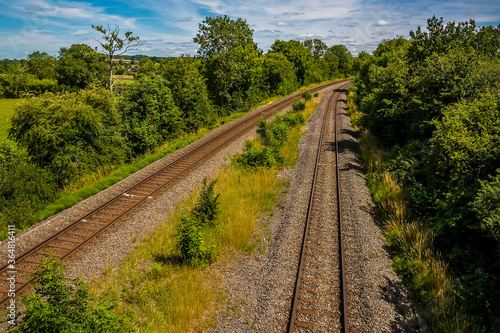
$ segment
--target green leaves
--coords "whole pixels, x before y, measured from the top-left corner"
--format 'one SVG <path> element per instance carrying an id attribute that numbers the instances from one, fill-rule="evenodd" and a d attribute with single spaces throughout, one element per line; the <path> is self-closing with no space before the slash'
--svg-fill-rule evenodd
<path id="1" fill-rule="evenodd" d="M 480 187 L 474 200 L 471 205 L 472 209 L 477 215 L 480 222 L 481 228 L 497 240 L 500 241 L 500 169 L 496 169 L 496 175 L 489 177 L 489 179 L 484 181 L 480 181 Z"/>
<path id="2" fill-rule="evenodd" d="M 246 109 L 259 98 L 256 88 L 260 75 L 257 59 L 259 55 L 258 47 L 253 40 L 253 31 L 249 26 L 246 21 L 240 18 L 234 20 L 225 16 L 207 17 L 199 26 L 199 32 L 193 40 L 199 44 L 198 54 L 204 59 L 204 69 L 207 80 L 208 91 L 215 104 L 228 112 L 237 109 Z"/>
<path id="3" fill-rule="evenodd" d="M 134 156 L 150 151 L 168 139 L 172 138 L 182 133 L 184 129 L 184 125 L 180 117 L 180 113 L 174 102 L 171 92 L 167 85 L 167 81 L 161 77 L 154 74 L 150 76 L 141 76 L 134 84 L 124 97 L 121 104 L 124 132 L 128 147 L 131 149 L 131 155 Z"/>
<path id="4" fill-rule="evenodd" d="M 215 228 L 217 216 L 220 212 L 219 203 L 219 194 L 215 195 L 214 188 L 217 180 L 209 181 L 204 177 L 203 186 L 200 195 L 196 204 L 192 211 L 188 214 L 184 215 L 176 228 L 176 246 L 185 261 L 190 264 L 196 266 L 203 266 L 211 263 L 215 258 L 215 244 L 206 245 L 204 240 L 203 233 Z"/>
<path id="5" fill-rule="evenodd" d="M 52 170 L 57 177 L 60 184 L 64 184 L 77 175 L 104 162 L 115 162 L 124 160 L 123 149 L 123 142 L 119 133 L 119 118 L 111 95 L 102 90 L 96 89 L 58 95 L 48 94 L 38 97 L 25 100 L 16 107 L 16 112 L 12 118 L 12 123 L 8 136 L 26 149 L 29 158 L 38 165 Z"/>
<path id="6" fill-rule="evenodd" d="M 28 296 L 22 301 L 26 307 L 16 326 L 9 326 L 9 332 L 33 333 L 38 332 L 59 332 L 63 333 L 78 332 L 134 332 L 135 328 L 126 318 L 115 314 L 113 309 L 117 305 L 101 300 L 97 300 L 89 293 L 88 288 L 80 279 L 69 280 L 64 277 L 65 269 L 59 260 L 42 259 L 44 264 L 41 270 L 33 274 L 37 279 L 34 293 Z"/>

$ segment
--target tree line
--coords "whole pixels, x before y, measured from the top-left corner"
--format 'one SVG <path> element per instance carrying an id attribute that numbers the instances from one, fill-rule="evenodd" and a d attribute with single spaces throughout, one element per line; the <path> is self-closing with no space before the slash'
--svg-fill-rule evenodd
<path id="1" fill-rule="evenodd" d="M 25 60 L 4 60 L 0 62 L 0 97 L 25 97 L 16 108 L 11 123 L 8 140 L 0 142 L 0 223 L 3 229 L 9 223 L 23 229 L 34 223 L 33 213 L 53 200 L 65 187 L 100 169 L 110 170 L 135 160 L 154 150 L 165 142 L 213 125 L 221 118 L 237 111 L 245 111 L 267 97 L 289 94 L 301 86 L 348 75 L 352 56 L 343 45 L 329 47 L 320 40 L 304 41 L 276 41 L 265 55 L 253 40 L 253 31 L 245 20 L 220 16 L 206 18 L 199 26 L 199 32 L 193 40 L 199 44 L 198 56 L 184 56 L 177 58 L 158 58 L 140 57 L 138 71 L 134 81 L 112 92 L 107 57 L 86 45 L 76 44 L 61 48 L 57 58 L 36 50 Z M 114 30 L 94 27 L 104 35 Z M 135 41 L 130 32 L 124 36 Z"/>
<path id="2" fill-rule="evenodd" d="M 398 38 L 383 41 L 371 55 L 361 52 L 353 62 L 355 100 L 363 113 L 360 120 L 362 125 L 376 135 L 391 152 L 387 168 L 405 188 L 406 200 L 414 216 L 425 224 L 434 235 L 436 249 L 446 261 L 455 279 L 454 291 L 471 324 L 470 330 L 476 332 L 500 332 L 500 220 L 500 26 L 477 27 L 473 20 L 466 22 L 447 22 L 435 17 L 428 20 L 427 29 L 418 29 L 410 34 L 410 39 Z"/>

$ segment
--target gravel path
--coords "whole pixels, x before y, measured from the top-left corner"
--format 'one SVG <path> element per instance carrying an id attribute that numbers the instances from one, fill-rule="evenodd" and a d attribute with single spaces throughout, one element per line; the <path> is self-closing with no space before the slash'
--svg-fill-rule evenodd
<path id="1" fill-rule="evenodd" d="M 218 314 L 218 324 L 212 332 L 286 332 L 287 325 L 306 213 L 322 117 L 332 90 L 329 91 L 318 105 L 316 111 L 311 117 L 306 127 L 307 131 L 300 141 L 300 159 L 293 170 L 283 170 L 280 176 L 290 180 L 291 186 L 283 191 L 283 197 L 272 218 L 262 222 L 263 228 L 270 230 L 272 237 L 267 240 L 267 253 L 241 257 L 235 264 L 219 268 L 222 272 L 228 291 L 227 307 Z M 386 243 L 381 231 L 373 219 L 373 205 L 366 186 L 366 182 L 358 155 L 359 148 L 356 138 L 357 134 L 351 127 L 349 118 L 342 103 L 340 119 L 341 136 L 339 149 L 341 154 L 340 158 L 344 228 L 347 256 L 346 260 L 349 297 L 349 307 L 352 314 L 348 324 L 353 328 L 352 332 L 417 332 L 416 319 L 406 290 L 392 269 L 392 263 Z"/>

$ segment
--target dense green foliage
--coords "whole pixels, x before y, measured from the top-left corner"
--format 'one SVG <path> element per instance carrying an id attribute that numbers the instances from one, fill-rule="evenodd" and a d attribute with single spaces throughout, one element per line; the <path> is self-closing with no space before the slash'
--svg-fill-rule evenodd
<path id="1" fill-rule="evenodd" d="M 428 21 L 427 31 L 412 32 L 410 41 L 400 38 L 384 41 L 372 55 L 361 53 L 353 63 L 353 69 L 356 73 L 355 89 L 357 102 L 363 112 L 361 123 L 381 139 L 392 152 L 389 167 L 406 190 L 408 202 L 414 215 L 422 217 L 435 233 L 435 248 L 442 253 L 455 277 L 455 290 L 473 323 L 472 332 L 500 331 L 500 242 L 498 237 L 500 208 L 498 178 L 500 163 L 500 80 L 498 44 L 500 27 L 476 27 L 474 22 L 444 24 L 434 17 Z"/>
<path id="2" fill-rule="evenodd" d="M 244 144 L 244 152 L 232 156 L 232 161 L 244 168 L 268 168 L 284 164 L 284 158 L 281 149 L 288 138 L 291 128 L 303 124 L 305 121 L 303 115 L 299 113 L 289 113 L 277 116 L 269 123 L 262 119 L 259 121 L 257 132 L 258 136 L 258 140 L 246 140 Z"/>
<path id="3" fill-rule="evenodd" d="M 216 227 L 216 223 L 220 210 L 219 194 L 215 195 L 214 190 L 217 179 L 209 181 L 204 177 L 203 185 L 196 204 L 190 213 L 184 215 L 176 228 L 176 247 L 181 254 L 184 261 L 195 266 L 202 266 L 211 263 L 215 258 L 215 244 L 206 244 L 202 234 L 212 230 Z"/>
<path id="4" fill-rule="evenodd" d="M 124 160 L 123 150 L 124 146 L 120 133 L 120 119 L 112 96 L 101 89 L 92 89 L 74 93 L 67 93 L 59 95 L 48 94 L 38 97 L 27 99 L 17 106 L 9 133 L 9 137 L 18 143 L 20 147 L 25 148 L 30 159 L 34 164 L 52 171 L 61 185 L 70 181 L 73 177 L 102 165 L 110 165 Z"/>
<path id="5" fill-rule="evenodd" d="M 25 333 L 38 332 L 134 332 L 135 328 L 126 318 L 117 315 L 112 311 L 117 305 L 107 301 L 95 299 L 89 292 L 87 286 L 79 279 L 69 280 L 64 277 L 65 270 L 60 261 L 56 260 L 49 261 L 45 259 L 44 267 L 33 275 L 37 280 L 34 293 L 26 297 L 22 302 L 26 307 L 16 325 L 9 325 L 9 332 L 21 332 Z"/>
<path id="6" fill-rule="evenodd" d="M 196 130 L 199 128 L 210 125 L 215 122 L 216 116 L 215 109 L 209 97 L 206 80 L 201 74 L 199 70 L 200 63 L 194 61 L 188 57 L 181 57 L 164 62 L 160 70 L 163 76 L 168 82 L 167 84 L 172 93 L 175 104 L 181 111 L 181 116 L 186 126 L 190 130 Z"/>
<path id="7" fill-rule="evenodd" d="M 180 116 L 179 109 L 175 106 L 173 97 L 166 80 L 159 76 L 154 74 L 150 76 L 141 76 L 126 93 L 122 101 L 121 109 L 122 113 L 124 132 L 128 147 L 132 150 L 131 155 L 134 156 L 150 151 L 168 139 L 172 139 L 184 131 L 184 124 Z"/>
<path id="8" fill-rule="evenodd" d="M 199 27 L 199 32 L 194 40 L 199 46 L 198 53 L 204 60 L 204 72 L 207 78 L 208 89 L 214 102 L 224 110 L 229 111 L 236 109 L 249 107 L 261 98 L 259 91 L 258 78 L 262 69 L 258 62 L 259 52 L 256 44 L 253 40 L 253 31 L 244 19 L 233 20 L 225 15 L 216 17 L 207 17 Z"/>
<path id="9" fill-rule="evenodd" d="M 107 66 L 104 60 L 105 57 L 86 45 L 82 44 L 73 44 L 68 48 L 62 47 L 59 52 L 58 63 L 57 67 L 58 79 L 59 84 L 70 89 L 79 88 L 84 88 L 93 83 L 98 83 L 102 86 L 105 86 L 105 76 L 107 73 Z"/>
<path id="10" fill-rule="evenodd" d="M 215 226 L 216 217 L 220 213 L 219 204 L 219 194 L 215 195 L 214 191 L 214 187 L 217 181 L 218 180 L 214 180 L 209 182 L 205 177 L 203 181 L 203 186 L 197 202 L 193 209 L 192 214 L 198 220 L 202 226 L 207 225 L 212 227 Z"/>

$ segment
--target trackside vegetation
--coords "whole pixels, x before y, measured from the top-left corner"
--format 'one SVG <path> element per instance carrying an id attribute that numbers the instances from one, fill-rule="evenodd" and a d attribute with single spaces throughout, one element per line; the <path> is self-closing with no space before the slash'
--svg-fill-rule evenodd
<path id="1" fill-rule="evenodd" d="M 125 65 L 123 56 L 119 59 L 112 58 L 137 42 L 131 31 L 126 32 L 122 50 L 107 50 L 114 37 L 120 39 L 119 30 L 94 26 L 102 35 L 100 40 L 105 54 L 99 53 L 86 45 L 76 44 L 61 48 L 56 58 L 35 50 L 26 60 L 0 60 L 0 104 L 7 105 L 6 98 L 20 98 L 8 123 L 7 139 L 0 143 L 0 239 L 4 238 L 8 223 L 21 230 L 107 187 L 160 155 L 165 147 L 180 147 L 210 129 L 243 113 L 267 99 L 289 94 L 301 87 L 348 75 L 352 56 L 342 45 L 329 47 L 318 39 L 311 44 L 292 41 L 276 41 L 275 47 L 264 55 L 253 40 L 253 31 L 245 20 L 219 16 L 206 18 L 199 26 L 199 32 L 193 39 L 200 45 L 197 57 L 184 56 L 177 58 L 133 57 Z M 113 73 L 132 74 L 133 80 L 116 82 Z"/>
<path id="2" fill-rule="evenodd" d="M 352 64 L 356 77 L 350 102 L 359 106 L 360 113 L 353 113 L 353 120 L 364 132 L 361 144 L 370 187 L 388 241 L 395 251 L 394 264 L 397 271 L 410 286 L 421 303 L 433 332 L 500 332 L 500 240 L 499 235 L 500 213 L 500 103 L 500 26 L 477 27 L 474 21 L 444 24 L 443 19 L 429 18 L 426 31 L 420 28 L 410 33 L 411 39 L 398 38 L 382 42 L 371 56 L 361 52 Z"/>
<path id="3" fill-rule="evenodd" d="M 112 323 L 118 331 L 164 332 L 203 331 L 214 325 L 216 312 L 225 302 L 224 286 L 216 270 L 207 264 L 215 261 L 215 265 L 229 265 L 238 255 L 266 251 L 263 239 L 271 237 L 266 226 L 266 216 L 271 216 L 281 188 L 287 184 L 279 180 L 277 174 L 283 166 L 244 168 L 233 162 L 212 180 L 204 179 L 202 186 L 184 201 L 179 203 L 177 209 L 159 229 L 136 244 L 135 248 L 120 267 L 108 267 L 103 278 L 98 278 L 90 284 L 91 291 L 87 293 L 87 287 L 79 281 L 72 281 L 73 288 L 60 275 L 62 269 L 58 261 L 50 261 L 39 275 L 44 277 L 37 290 L 38 294 L 29 297 L 27 302 L 32 312 L 29 317 L 24 317 L 21 322 L 22 327 L 35 327 L 34 317 L 39 328 L 54 322 L 63 323 L 72 314 L 51 312 L 52 289 L 48 293 L 45 286 L 58 284 L 56 289 L 65 290 L 63 302 L 74 300 L 76 304 L 88 304 L 80 308 L 85 310 L 88 317 L 78 328 L 93 331 L 91 325 L 95 319 L 106 318 L 98 329 L 106 329 Z M 305 129 L 298 123 L 291 131 L 281 150 L 286 161 L 296 160 L 298 142 Z M 306 120 L 315 109 L 318 99 L 306 103 L 306 109 L 296 114 Z M 99 316 L 92 315 L 93 309 L 103 309 Z M 48 311 L 33 310 L 33 304 Z M 41 299 L 42 294 L 48 296 L 48 304 Z M 256 141 L 261 143 L 263 138 L 260 133 Z M 24 323 L 24 318 L 29 318 L 28 322 Z M 272 122 L 267 126 L 273 127 Z"/>
<path id="4" fill-rule="evenodd" d="M 88 286 L 79 279 L 70 280 L 64 277 L 65 269 L 59 260 L 47 257 L 41 260 L 45 264 L 40 271 L 34 273 L 34 277 L 38 279 L 35 286 L 35 292 L 23 299 L 23 303 L 26 308 L 23 312 L 23 319 L 15 325 L 9 325 L 8 331 L 13 333 L 58 332 L 64 333 L 79 332 L 121 332 L 134 332 L 134 324 L 130 313 L 126 315 L 116 315 L 114 309 L 117 305 L 116 301 L 111 301 L 102 297 L 98 299 L 92 296 L 88 289 Z"/>

